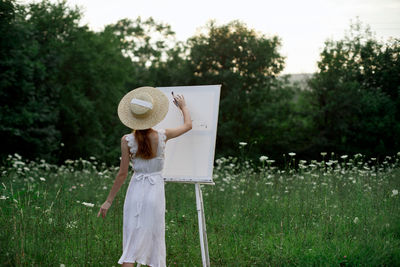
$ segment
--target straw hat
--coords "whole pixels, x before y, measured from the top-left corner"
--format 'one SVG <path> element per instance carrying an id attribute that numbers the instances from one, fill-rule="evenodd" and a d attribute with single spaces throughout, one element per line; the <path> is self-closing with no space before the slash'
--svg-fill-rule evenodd
<path id="1" fill-rule="evenodd" d="M 118 116 L 123 124 L 132 129 L 138 130 L 151 128 L 160 122 L 167 114 L 169 106 L 169 101 L 166 95 L 158 89 L 151 87 L 139 87 L 127 93 L 121 100 L 118 106 Z"/>

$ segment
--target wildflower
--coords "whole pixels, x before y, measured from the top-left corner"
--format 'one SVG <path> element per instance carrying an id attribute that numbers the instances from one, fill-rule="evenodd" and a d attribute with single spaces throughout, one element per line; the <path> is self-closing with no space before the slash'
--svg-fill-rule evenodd
<path id="1" fill-rule="evenodd" d="M 23 166 L 26 164 L 24 162 L 20 161 L 15 161 L 13 165 L 16 169 L 18 166 L 19 165 Z"/>
<path id="2" fill-rule="evenodd" d="M 327 152 L 322 152 L 320 153 L 323 157 L 327 155 Z"/>
<path id="3" fill-rule="evenodd" d="M 359 221 L 359 218 L 357 217 L 355 217 L 353 221 L 356 225 Z"/>
<path id="4" fill-rule="evenodd" d="M 348 158 L 348 155 L 342 155 L 341 158 L 344 159 Z"/>
<path id="5" fill-rule="evenodd" d="M 60 267 L 65 267 L 65 264 L 60 264 Z"/>
<path id="6" fill-rule="evenodd" d="M 392 192 L 392 197 L 398 195 L 398 190 L 397 189 L 393 189 Z"/>
<path id="7" fill-rule="evenodd" d="M 64 143 L 61 142 L 60 145 L 62 147 L 64 147 Z"/>
<path id="8" fill-rule="evenodd" d="M 260 195 L 257 191 L 256 195 L 259 196 Z"/>
<path id="9" fill-rule="evenodd" d="M 69 229 L 76 228 L 77 228 L 77 221 L 72 221 L 66 224 L 66 228 L 71 228 Z"/>
<path id="10" fill-rule="evenodd" d="M 38 178 L 42 181 L 46 181 L 47 180 L 43 177 Z"/>
<path id="11" fill-rule="evenodd" d="M 106 190 L 107 188 L 107 186 L 104 186 L 103 189 Z"/>
<path id="12" fill-rule="evenodd" d="M 8 198 L 5 196 L 0 196 L 0 200 L 6 200 Z"/>
<path id="13" fill-rule="evenodd" d="M 270 164 L 275 162 L 275 160 L 267 160 L 267 163 Z"/>
<path id="14" fill-rule="evenodd" d="M 268 158 L 267 156 L 262 156 L 258 159 L 262 162 L 264 162 L 269 159 Z"/>
<path id="15" fill-rule="evenodd" d="M 297 154 L 293 152 L 289 152 L 288 155 L 292 157 L 296 155 Z"/>
<path id="16" fill-rule="evenodd" d="M 92 203 L 82 202 L 82 204 L 88 207 L 94 207 L 94 204 Z"/>
<path id="17" fill-rule="evenodd" d="M 242 146 L 246 146 L 248 144 L 245 142 L 239 142 L 239 145 Z"/>
<path id="18" fill-rule="evenodd" d="M 95 160 L 96 158 L 94 156 L 90 156 L 90 160 Z"/>

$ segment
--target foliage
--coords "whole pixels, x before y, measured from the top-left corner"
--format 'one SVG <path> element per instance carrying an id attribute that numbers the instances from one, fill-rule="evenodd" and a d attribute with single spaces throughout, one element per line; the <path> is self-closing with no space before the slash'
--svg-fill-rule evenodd
<path id="1" fill-rule="evenodd" d="M 227 156 L 241 153 L 237 144 L 246 141 L 253 152 L 248 157 L 256 160 L 261 154 L 279 158 L 281 154 L 295 151 L 303 158 L 312 159 L 321 151 L 344 153 L 358 153 L 380 156 L 400 151 L 400 88 L 399 39 L 393 39 L 383 43 L 377 41 L 368 28 L 364 30 L 360 22 L 351 25 L 349 34 L 342 40 L 327 40 L 318 62 L 319 70 L 308 83 L 311 90 L 301 90 L 299 85 L 289 83 L 288 76 L 278 76 L 284 67 L 284 58 L 279 52 L 281 41 L 278 36 L 267 36 L 247 27 L 243 22 L 234 21 L 218 26 L 212 20 L 197 34 L 185 42 L 176 41 L 174 32 L 168 24 L 158 22 L 151 18 L 123 19 L 107 26 L 102 31 L 93 32 L 86 26 L 80 26 L 81 13 L 78 8 L 70 8 L 65 1 L 54 4 L 48 0 L 24 5 L 12 0 L 3 0 L 1 4 L 0 35 L 0 137 L 4 142 L 0 155 L 3 160 L 8 154 L 17 152 L 31 159 L 38 157 L 57 163 L 69 158 L 94 156 L 115 165 L 120 154 L 118 141 L 128 130 L 118 120 L 116 108 L 120 99 L 127 91 L 140 86 L 160 86 L 222 84 L 217 135 L 217 156 Z"/>
<path id="2" fill-rule="evenodd" d="M 284 66 L 284 58 L 277 52 L 281 44 L 278 36 L 268 37 L 246 27 L 246 25 L 238 21 L 234 21 L 225 25 L 217 26 L 212 21 L 204 28 L 205 33 L 195 36 L 188 40 L 188 47 L 190 51 L 188 60 L 190 69 L 193 77 L 191 83 L 196 84 L 222 84 L 218 128 L 217 146 L 221 148 L 223 155 L 233 155 L 236 151 L 237 141 L 254 139 L 260 141 L 259 146 L 265 145 L 263 138 L 263 125 L 267 122 L 264 118 L 272 113 L 276 116 L 281 105 L 274 103 L 275 106 L 268 105 L 283 96 L 280 103 L 287 103 L 291 97 L 288 88 L 280 90 L 281 86 L 275 79 Z M 279 135 L 279 125 L 273 134 Z"/>
<path id="3" fill-rule="evenodd" d="M 120 152 L 118 142 L 124 130 L 117 117 L 116 108 L 121 97 L 131 88 L 150 83 L 152 70 L 147 71 L 149 62 L 156 69 L 154 62 L 165 59 L 166 55 L 161 51 L 164 46 L 164 41 L 158 41 L 154 44 L 150 42 L 149 33 L 164 30 L 162 39 L 172 34 L 168 26 L 155 23 L 152 19 L 142 22 L 138 19 L 135 23 L 125 20 L 107 27 L 104 31 L 97 33 L 91 31 L 85 26 L 79 26 L 80 14 L 78 9 L 69 9 L 64 1 L 56 4 L 45 1 L 22 6 L 7 0 L 4 5 L 5 15 L 1 25 L 3 36 L 1 46 L 1 82 L 0 137 L 7 141 L 1 153 L 3 157 L 9 153 L 18 152 L 30 158 L 41 157 L 51 161 L 94 155 L 114 164 Z M 127 42 L 132 36 L 136 36 L 133 41 Z M 151 73 L 147 78 L 146 73 Z"/>
<path id="4" fill-rule="evenodd" d="M 60 139 L 60 131 L 55 127 L 58 117 L 57 103 L 56 98 L 60 89 L 54 77 L 57 71 L 55 67 L 61 60 L 59 52 L 60 47 L 55 39 L 56 31 L 60 34 L 66 33 L 52 28 L 49 20 L 49 27 L 37 21 L 43 14 L 32 16 L 27 7 L 17 6 L 14 1 L 1 1 L 2 14 L 0 29 L 1 38 L 0 49 L 0 115 L 0 137 L 3 141 L 2 151 L 3 155 L 17 151 L 25 152 L 24 155 L 34 151 L 34 155 L 39 155 L 48 158 L 57 150 Z M 57 20 L 64 25 L 73 23 L 71 19 L 59 17 L 60 10 L 56 9 L 51 20 Z M 70 16 L 77 16 L 74 12 Z M 39 13 L 37 9 L 31 8 Z M 38 30 L 42 26 L 42 31 Z"/>
<path id="5" fill-rule="evenodd" d="M 400 120 L 399 92 L 400 88 L 400 63 L 399 59 L 400 45 L 400 40 L 392 40 L 385 44 L 381 43 L 374 39 L 368 27 L 365 30 L 359 21 L 351 25 L 350 33 L 342 40 L 336 41 L 330 40 L 326 41 L 324 49 L 321 54 L 321 58 L 318 64 L 320 71 L 310 80 L 309 84 L 312 90 L 310 102 L 313 106 L 311 113 L 315 123 L 314 127 L 319 136 L 314 141 L 315 149 L 347 153 L 355 151 L 371 155 L 381 155 L 395 153 L 400 147 Z"/>

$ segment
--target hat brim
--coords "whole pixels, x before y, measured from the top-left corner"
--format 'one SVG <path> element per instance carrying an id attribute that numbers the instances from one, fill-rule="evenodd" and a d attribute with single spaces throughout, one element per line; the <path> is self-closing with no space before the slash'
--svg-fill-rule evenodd
<path id="1" fill-rule="evenodd" d="M 138 130 L 151 128 L 156 125 L 163 120 L 167 113 L 169 108 L 169 101 L 166 95 L 161 91 L 153 87 L 139 87 L 127 93 L 121 100 L 118 106 L 118 114 L 119 118 L 124 125 L 132 129 Z M 135 97 L 135 95 L 142 92 L 148 93 L 152 97 L 153 101 L 153 109 L 149 110 L 145 116 L 135 116 L 131 111 L 130 107 L 130 103 L 131 99 Z"/>

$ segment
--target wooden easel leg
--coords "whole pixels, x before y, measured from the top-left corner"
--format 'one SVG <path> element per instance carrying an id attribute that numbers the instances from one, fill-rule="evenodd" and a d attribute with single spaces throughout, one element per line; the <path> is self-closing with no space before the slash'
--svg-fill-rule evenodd
<path id="1" fill-rule="evenodd" d="M 201 189 L 200 184 L 196 183 L 195 185 L 196 199 L 196 204 L 198 215 L 199 231 L 200 243 L 203 266 L 204 267 L 210 267 L 210 263 L 207 238 L 206 227 L 204 208 Z"/>

